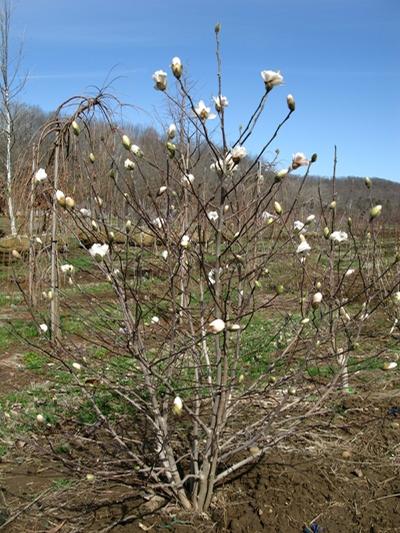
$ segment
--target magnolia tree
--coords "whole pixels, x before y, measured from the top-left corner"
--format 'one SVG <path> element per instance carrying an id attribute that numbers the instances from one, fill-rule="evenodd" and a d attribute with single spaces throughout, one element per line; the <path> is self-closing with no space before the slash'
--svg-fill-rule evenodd
<path id="1" fill-rule="evenodd" d="M 140 484 L 178 502 L 185 510 L 208 511 L 215 489 L 253 464 L 284 438 L 308 428 L 305 419 L 319 415 L 332 391 L 348 388 L 348 362 L 351 352 L 357 354 L 362 329 L 386 301 L 399 302 L 398 279 L 394 274 L 396 258 L 385 259 L 377 268 L 375 245 L 381 207 L 373 205 L 360 235 L 353 235 L 351 221 L 336 218 L 335 179 L 330 203 L 298 220 L 297 199 L 318 156 L 295 153 L 289 165 L 264 178 L 258 163 L 295 110 L 295 98 L 287 96 L 287 112 L 258 153 L 250 159 L 245 148 L 268 102 L 281 94 L 283 77 L 279 71 L 261 71 L 259 102 L 236 138 L 230 140 L 224 125 L 230 102 L 223 92 L 217 25 L 217 86 L 212 106 L 194 99 L 187 87 L 180 58 L 173 58 L 170 75 L 159 69 L 153 75 L 154 87 L 169 104 L 176 122 L 165 125 L 161 160 L 146 152 L 113 123 L 107 95 L 67 102 L 77 106 L 68 120 L 62 106 L 56 118 L 43 132 L 42 140 L 50 136 L 55 144 L 51 154 L 43 153 L 39 142 L 34 187 L 51 187 L 53 220 L 51 277 L 42 302 L 49 302 L 51 313 L 43 305 L 34 315 L 43 340 L 36 347 L 60 362 L 72 375 L 81 395 L 92 404 L 102 428 L 103 456 L 95 466 L 80 460 L 80 468 L 112 479 L 135 479 Z M 73 265 L 58 255 L 57 237 L 60 226 L 80 243 L 92 264 L 83 278 Z M 79 320 L 82 327 L 72 336 L 64 333 L 58 308 Z M 330 364 L 332 374 L 316 384 L 306 378 L 307 368 Z M 97 148 L 92 145 L 91 129 L 94 118 L 100 116 L 108 129 Z M 288 175 L 303 170 L 297 181 L 297 195 L 289 199 L 282 194 Z M 105 409 L 98 397 L 106 391 L 120 407 L 117 412 Z M 93 293 L 90 281 L 101 282 L 105 294 Z M 98 167 L 99 158 L 108 161 L 108 171 Z"/>

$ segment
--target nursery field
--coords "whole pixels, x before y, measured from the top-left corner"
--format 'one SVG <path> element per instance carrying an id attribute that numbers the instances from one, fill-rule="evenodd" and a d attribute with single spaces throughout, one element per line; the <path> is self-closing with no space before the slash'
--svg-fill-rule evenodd
<path id="1" fill-rule="evenodd" d="M 82 372 L 78 381 L 69 361 L 43 352 L 40 332 L 13 280 L 17 279 L 22 289 L 26 288 L 26 264 L 15 262 L 1 266 L 0 331 L 0 530 L 15 532 L 173 531 L 290 532 L 336 533 L 340 531 L 386 533 L 400 531 L 400 375 L 398 369 L 387 371 L 383 363 L 400 359 L 399 330 L 389 333 L 390 325 L 379 311 L 367 324 L 349 361 L 349 389 L 343 392 L 338 386 L 316 416 L 305 419 L 301 432 L 295 431 L 262 456 L 260 461 L 250 465 L 216 490 L 207 515 L 184 511 L 174 502 L 149 491 L 135 473 L 135 469 L 121 454 L 121 465 L 126 464 L 125 473 L 115 468 L 115 461 L 121 451 L 121 444 L 106 431 L 103 416 L 111 418 L 129 443 L 147 430 L 135 412 L 96 375 Z M 69 249 L 66 259 L 75 267 L 74 284 L 61 286 L 61 294 L 69 297 L 73 305 L 61 302 L 62 344 L 73 345 L 77 353 L 87 345 L 92 328 L 107 329 L 117 316 L 113 314 L 111 289 L 106 282 L 97 280 L 96 268 L 84 250 L 76 246 Z M 277 347 L 274 324 L 279 320 L 291 321 L 297 312 L 295 297 L 289 289 L 266 309 L 257 312 L 243 333 L 241 367 L 245 382 L 266 372 Z M 307 393 L 307 402 L 317 401 L 325 385 L 337 371 L 331 360 L 310 363 L 300 351 L 296 361 L 299 370 L 295 385 L 286 386 L 278 366 L 271 376 L 271 388 L 244 404 L 240 415 L 244 425 L 251 424 L 254 410 L 287 395 L 296 398 Z M 89 352 L 97 366 L 117 382 L 133 388 L 136 378 L 134 362 L 98 345 Z M 141 288 L 149 302 L 159 301 L 163 286 L 154 262 L 152 269 L 141 272 Z M 290 287 L 291 270 L 275 268 L 274 281 Z M 105 310 L 95 317 L 88 316 L 87 299 Z M 385 236 L 388 256 L 395 248 L 397 235 Z M 159 304 L 158 313 L 163 321 L 168 315 L 168 307 Z M 39 301 L 39 312 L 45 315 L 48 303 Z M 175 421 L 185 433 L 185 416 Z M 271 289 L 267 281 L 259 290 L 266 295 Z M 149 340 L 156 333 L 149 324 Z"/>

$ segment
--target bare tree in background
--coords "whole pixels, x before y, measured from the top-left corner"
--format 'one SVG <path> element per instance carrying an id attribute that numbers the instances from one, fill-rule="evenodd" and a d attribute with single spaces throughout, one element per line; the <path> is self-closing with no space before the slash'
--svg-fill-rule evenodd
<path id="1" fill-rule="evenodd" d="M 10 223 L 11 234 L 16 236 L 17 230 L 16 217 L 13 200 L 13 169 L 12 154 L 15 141 L 15 131 L 14 127 L 15 121 L 16 108 L 13 104 L 16 98 L 23 88 L 26 81 L 26 76 L 22 78 L 19 76 L 21 55 L 22 49 L 19 50 L 15 63 L 10 59 L 9 48 L 11 9 L 11 5 L 9 0 L 3 0 L 0 10 L 0 35 L 1 39 L 0 60 L 0 66 L 1 122 L 0 126 L 2 135 L 4 135 L 6 141 L 5 154 L 2 154 L 2 163 L 5 173 L 5 178 L 4 189 Z"/>

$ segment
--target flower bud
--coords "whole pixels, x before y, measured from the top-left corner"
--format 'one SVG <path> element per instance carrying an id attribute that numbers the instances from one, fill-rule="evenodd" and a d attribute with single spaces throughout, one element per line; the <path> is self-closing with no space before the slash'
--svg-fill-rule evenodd
<path id="1" fill-rule="evenodd" d="M 348 217 L 348 221 L 347 221 L 349 228 L 352 226 L 352 218 L 350 217 Z"/>
<path id="2" fill-rule="evenodd" d="M 325 239 L 328 239 L 330 235 L 330 231 L 328 227 L 324 227 L 323 232 L 323 236 L 324 234 Z"/>
<path id="3" fill-rule="evenodd" d="M 321 282 L 318 281 L 316 284 L 316 287 L 318 290 L 321 289 L 322 285 Z"/>
<path id="4" fill-rule="evenodd" d="M 71 209 L 72 209 L 76 206 L 75 201 L 72 197 L 67 196 L 65 199 L 65 206 Z"/>
<path id="5" fill-rule="evenodd" d="M 372 184 L 372 182 L 370 178 L 369 177 L 365 177 L 365 178 L 364 182 L 366 187 L 369 189 L 371 188 Z"/>
<path id="6" fill-rule="evenodd" d="M 277 285 L 275 291 L 276 289 L 276 293 L 279 295 L 283 294 L 284 290 L 284 286 L 280 284 L 281 285 Z"/>
<path id="7" fill-rule="evenodd" d="M 12 252 L 12 256 L 15 258 L 20 259 L 21 257 L 20 253 L 17 250 L 13 249 Z"/>
<path id="8" fill-rule="evenodd" d="M 125 134 L 122 137 L 122 143 L 125 149 L 130 150 L 131 148 L 131 142 L 129 137 Z"/>
<path id="9" fill-rule="evenodd" d="M 382 205 L 376 205 L 370 209 L 370 218 L 371 220 L 377 217 L 381 214 L 382 210 Z"/>
<path id="10" fill-rule="evenodd" d="M 288 168 L 285 168 L 280 170 L 275 174 L 275 178 L 274 178 L 276 183 L 281 182 L 284 177 L 288 174 L 289 170 Z"/>
<path id="11" fill-rule="evenodd" d="M 295 100 L 293 96 L 294 95 L 289 94 L 287 97 L 287 103 L 288 107 L 291 112 L 295 111 Z"/>
<path id="12" fill-rule="evenodd" d="M 214 30 L 217 35 L 221 30 L 221 24 L 219 23 L 218 22 L 215 26 Z"/>
<path id="13" fill-rule="evenodd" d="M 283 211 L 282 208 L 282 207 L 279 202 L 275 201 L 274 203 L 274 207 L 275 211 L 278 215 L 281 215 Z"/>
<path id="14" fill-rule="evenodd" d="M 41 414 L 39 414 L 36 416 L 36 420 L 38 424 L 44 424 L 45 422 L 45 417 Z"/>
<path id="15" fill-rule="evenodd" d="M 78 123 L 74 120 L 71 125 L 72 127 L 73 132 L 75 136 L 78 136 L 80 133 L 80 127 Z"/>
<path id="16" fill-rule="evenodd" d="M 95 162 L 95 157 L 93 153 L 90 153 L 89 155 L 89 159 L 92 164 Z"/>
<path id="17" fill-rule="evenodd" d="M 334 200 L 329 204 L 329 208 L 333 210 L 336 209 L 337 204 L 335 200 Z"/>
<path id="18" fill-rule="evenodd" d="M 316 162 L 318 157 L 317 153 L 313 153 L 310 160 L 312 162 L 310 163 L 314 163 Z"/>
<path id="19" fill-rule="evenodd" d="M 172 159 L 175 157 L 176 147 L 176 146 L 174 143 L 168 142 L 167 141 L 166 146 L 169 158 Z"/>

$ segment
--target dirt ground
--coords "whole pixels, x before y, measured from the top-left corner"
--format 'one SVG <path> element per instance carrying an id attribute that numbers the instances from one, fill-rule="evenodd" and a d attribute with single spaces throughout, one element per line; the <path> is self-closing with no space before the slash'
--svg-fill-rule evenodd
<path id="1" fill-rule="evenodd" d="M 106 531 L 121 533 L 148 531 L 175 531 L 180 533 L 216 531 L 220 532 L 249 533 L 260 531 L 282 533 L 354 533 L 400 533 L 400 390 L 394 381 L 372 392 L 366 386 L 362 392 L 345 396 L 325 418 L 307 434 L 285 442 L 244 475 L 218 490 L 208 516 L 201 517 L 182 512 L 172 503 L 145 502 L 141 491 L 133 491 L 116 484 L 79 484 L 69 487 L 56 482 L 69 476 L 62 464 L 46 463 L 23 442 L 16 442 L 15 452 L 0 464 L 1 497 L 0 520 L 5 524 L 0 530 L 12 533 L 33 532 L 60 533 Z"/>

